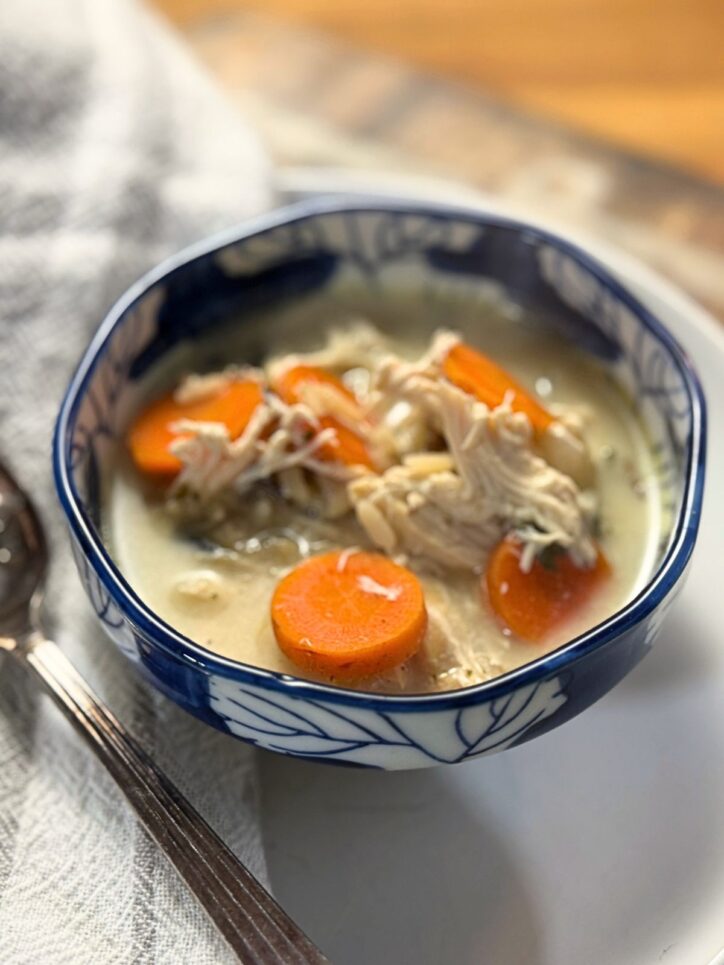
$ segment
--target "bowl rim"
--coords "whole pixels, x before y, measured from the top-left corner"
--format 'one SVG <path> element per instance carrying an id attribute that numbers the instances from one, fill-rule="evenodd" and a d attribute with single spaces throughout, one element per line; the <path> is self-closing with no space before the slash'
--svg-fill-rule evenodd
<path id="1" fill-rule="evenodd" d="M 56 491 L 70 529 L 99 580 L 123 614 L 159 647 L 194 670 L 304 699 L 375 710 L 382 713 L 456 709 L 498 699 L 524 687 L 553 677 L 639 623 L 663 601 L 683 575 L 695 544 L 701 515 L 706 457 L 706 404 L 701 382 L 688 355 L 666 326 L 596 259 L 581 246 L 533 222 L 466 205 L 441 202 L 379 198 L 345 200 L 314 197 L 260 215 L 187 246 L 144 274 L 109 309 L 80 359 L 63 398 L 55 426 L 51 453 Z M 272 230 L 315 217 L 350 213 L 390 214 L 436 218 L 504 228 L 544 242 L 576 260 L 634 314 L 663 346 L 683 377 L 691 419 L 690 444 L 684 474 L 682 499 L 666 554 L 652 577 L 632 600 L 601 623 L 550 652 L 493 679 L 453 691 L 401 695 L 342 688 L 246 664 L 211 652 L 167 624 L 137 595 L 113 561 L 96 528 L 85 511 L 70 472 L 70 431 L 86 388 L 119 321 L 152 287 L 182 270 L 201 257 Z"/>

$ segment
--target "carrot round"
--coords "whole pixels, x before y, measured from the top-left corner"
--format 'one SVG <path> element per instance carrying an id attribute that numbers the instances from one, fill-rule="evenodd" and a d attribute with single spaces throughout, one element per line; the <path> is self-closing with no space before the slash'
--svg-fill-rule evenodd
<path id="1" fill-rule="evenodd" d="M 335 439 L 321 446 L 319 452 L 321 458 L 326 461 L 338 462 L 348 466 L 360 465 L 374 471 L 376 467 L 368 447 L 361 437 L 332 415 L 323 415 L 319 420 L 321 427 L 335 430 Z M 337 376 L 318 367 L 305 365 L 297 365 L 286 370 L 275 382 L 275 390 L 282 400 L 290 404 L 304 402 L 304 385 L 310 382 L 320 383 L 331 387 L 356 404 L 356 399 L 354 395 Z M 363 417 L 360 409 L 360 422 Z"/>
<path id="2" fill-rule="evenodd" d="M 542 433 L 554 420 L 550 413 L 533 398 L 509 373 L 483 354 L 463 343 L 457 343 L 448 353 L 442 363 L 443 372 L 449 381 L 492 408 L 502 404 L 507 393 L 512 394 L 511 408 L 527 415 L 536 433 Z"/>
<path id="3" fill-rule="evenodd" d="M 427 616 L 422 586 L 413 573 L 382 555 L 364 552 L 337 551 L 310 558 L 299 565 L 280 581 L 273 595 L 271 609 L 273 631 L 281 650 L 302 669 L 313 674 L 349 681 L 363 678 L 389 670 L 413 656 L 421 644 L 427 625 Z"/>
<path id="4" fill-rule="evenodd" d="M 332 416 L 324 416 L 319 419 L 321 427 L 333 429 L 335 433 L 334 438 L 320 446 L 319 453 L 322 460 L 330 462 L 339 462 L 347 466 L 363 466 L 372 471 L 376 471 L 376 465 L 365 442 L 355 433 Z"/>
<path id="5" fill-rule="evenodd" d="M 523 572 L 520 567 L 522 543 L 514 537 L 507 537 L 498 544 L 492 552 L 484 579 L 490 604 L 497 615 L 519 638 L 530 643 L 537 643 L 559 624 L 578 610 L 611 574 L 610 566 L 600 548 L 593 566 L 586 568 L 577 567 L 569 553 L 562 550 L 553 553 L 547 561 L 536 558 L 529 572 Z"/>
<path id="6" fill-rule="evenodd" d="M 354 394 L 348 389 L 339 377 L 319 367 L 300 364 L 287 369 L 276 379 L 275 388 L 278 395 L 289 405 L 303 400 L 303 385 L 309 381 L 325 384 L 333 388 L 351 400 L 356 401 Z"/>
<path id="7" fill-rule="evenodd" d="M 140 413 L 128 434 L 128 445 L 135 465 L 141 472 L 163 480 L 169 480 L 181 470 L 181 461 L 170 452 L 170 443 L 180 437 L 171 430 L 171 424 L 183 419 L 224 423 L 232 440 L 241 435 L 255 410 L 263 399 L 262 389 L 257 382 L 250 380 L 236 380 L 230 382 L 211 395 L 194 402 L 178 403 L 171 392 L 156 400 Z"/>

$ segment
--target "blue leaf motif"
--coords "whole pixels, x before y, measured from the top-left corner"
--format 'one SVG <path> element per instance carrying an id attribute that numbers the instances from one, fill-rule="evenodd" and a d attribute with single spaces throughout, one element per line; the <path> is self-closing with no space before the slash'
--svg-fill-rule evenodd
<path id="1" fill-rule="evenodd" d="M 504 748 L 519 740 L 528 729 L 538 722 L 551 716 L 561 708 L 567 699 L 560 680 L 554 677 L 519 689 L 486 705 L 467 708 L 460 712 L 457 729 L 468 748 L 462 757 L 467 757 Z"/>
<path id="2" fill-rule="evenodd" d="M 634 312 L 612 291 L 607 288 L 585 267 L 566 254 L 548 245 L 542 245 L 537 252 L 541 274 L 556 291 L 562 301 L 594 319 L 600 330 L 608 335 L 624 349 L 617 366 L 618 379 L 627 387 L 639 405 L 646 401 L 654 401 L 659 412 L 667 415 L 669 424 L 662 424 L 655 442 L 671 444 L 671 435 L 682 447 L 687 441 L 691 419 L 687 390 L 683 374 L 663 351 L 656 337 L 642 325 Z"/>
<path id="3" fill-rule="evenodd" d="M 413 767 L 440 761 L 453 762 L 507 746 L 519 738 L 536 722 L 556 712 L 566 699 L 557 678 L 522 688 L 505 697 L 478 707 L 457 710 L 384 713 L 361 707 L 326 704 L 318 700 L 302 699 L 215 677 L 209 679 L 210 706 L 233 734 L 270 749 L 302 756 L 330 757 L 357 763 L 381 763 L 391 766 Z"/>
<path id="4" fill-rule="evenodd" d="M 348 718 L 341 710 L 324 706 L 320 703 L 269 692 L 212 676 L 209 682 L 210 705 L 233 733 L 258 742 L 271 749 L 285 749 L 291 753 L 330 755 L 364 746 L 385 743 L 385 738 L 380 732 Z M 389 734 L 395 741 L 400 742 L 399 735 L 391 728 Z M 367 712 L 367 718 L 374 717 Z"/>
<path id="5" fill-rule="evenodd" d="M 370 714 L 369 709 L 350 706 L 333 708 L 318 701 L 305 701 L 305 713 L 326 732 L 332 731 L 341 737 L 352 740 L 391 744 L 410 744 L 407 740 L 387 717 L 381 714 Z"/>
<path id="6" fill-rule="evenodd" d="M 209 681 L 209 695 L 212 708 L 228 722 L 233 722 L 242 727 L 250 727 L 262 733 L 290 736 L 303 735 L 309 737 L 326 736 L 323 731 L 295 709 L 295 703 L 304 711 L 304 703 L 295 699 L 276 695 L 271 696 L 248 685 L 244 685 L 213 676 Z"/>
<path id="7" fill-rule="evenodd" d="M 456 728 L 457 710 L 431 712 L 427 711 L 396 713 L 389 713 L 384 716 L 396 729 L 400 738 L 412 746 L 421 749 L 432 761 L 453 762 L 461 758 L 467 750 L 467 746 L 461 739 Z"/>

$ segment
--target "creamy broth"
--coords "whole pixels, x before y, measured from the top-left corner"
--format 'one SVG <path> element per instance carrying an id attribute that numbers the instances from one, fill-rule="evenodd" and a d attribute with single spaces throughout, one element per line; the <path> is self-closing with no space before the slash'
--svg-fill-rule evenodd
<path id="1" fill-rule="evenodd" d="M 500 626 L 480 589 L 480 574 L 446 569 L 417 558 L 406 561 L 423 585 L 430 622 L 420 652 L 405 665 L 356 685 L 362 689 L 411 693 L 460 687 L 495 677 L 539 657 L 611 615 L 638 593 L 650 575 L 661 536 L 660 491 L 653 457 L 635 413 L 604 368 L 554 335 L 541 333 L 504 306 L 488 305 L 483 337 L 471 333 L 470 341 L 486 350 L 547 406 L 570 405 L 585 411 L 585 439 L 596 467 L 600 525 L 599 542 L 611 565 L 612 576 L 583 609 L 539 644 L 522 643 Z M 121 570 L 146 604 L 169 624 L 208 650 L 247 664 L 298 676 L 300 670 L 285 657 L 275 642 L 269 615 L 270 599 L 278 580 L 305 555 L 350 546 L 373 548 L 352 514 L 337 520 L 312 519 L 284 502 L 268 485 L 242 497 L 239 513 L 212 532 L 214 542 L 185 533 L 131 466 L 121 459 L 110 485 L 105 522 L 109 544 Z M 431 328 L 440 320 L 440 308 L 413 328 L 399 320 L 411 311 L 404 296 L 383 312 L 364 305 L 364 315 L 383 332 L 394 332 L 393 349 L 412 360 L 424 351 Z M 319 346 L 324 334 L 304 323 L 313 316 L 313 305 L 300 310 L 274 313 L 266 330 L 276 351 Z M 481 308 L 450 300 L 448 324 L 477 334 L 474 318 Z M 189 368 L 189 360 L 179 353 L 172 367 L 151 378 L 163 382 L 171 369 Z M 244 340 L 222 362 L 245 361 Z M 208 353 L 209 365 L 219 362 L 218 347 Z M 292 333 L 302 328 L 308 333 L 295 343 Z M 256 333 L 266 325 L 262 315 Z"/>

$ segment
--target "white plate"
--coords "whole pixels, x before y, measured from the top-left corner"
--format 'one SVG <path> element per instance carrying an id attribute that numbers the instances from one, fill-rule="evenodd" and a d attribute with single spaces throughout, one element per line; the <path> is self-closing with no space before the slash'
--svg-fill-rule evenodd
<path id="1" fill-rule="evenodd" d="M 524 746 L 476 762 L 425 771 L 385 773 L 353 771 L 264 754 L 262 762 L 265 834 L 271 878 L 277 897 L 337 965 L 408 965 L 481 963 L 499 965 L 707 965 L 724 947 L 724 651 L 722 628 L 724 524 L 724 434 L 717 429 L 724 414 L 724 335 L 715 321 L 682 294 L 629 257 L 571 232 L 560 232 L 582 242 L 634 289 L 684 343 L 700 371 L 709 403 L 710 441 L 707 489 L 701 532 L 689 581 L 671 613 L 653 652 L 614 691 L 574 721 Z M 328 191 L 411 195 L 462 200 L 514 214 L 520 212 L 460 188 L 398 180 L 372 183 L 358 175 L 305 173 L 285 181 L 297 193 Z"/>

